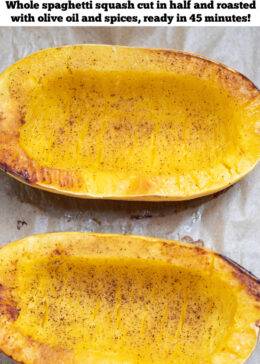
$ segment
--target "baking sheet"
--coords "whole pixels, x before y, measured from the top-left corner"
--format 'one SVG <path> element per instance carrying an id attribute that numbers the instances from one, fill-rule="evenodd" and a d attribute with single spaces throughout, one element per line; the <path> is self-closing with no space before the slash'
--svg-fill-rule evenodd
<path id="1" fill-rule="evenodd" d="M 23 185 L 0 171 L 0 218 L 1 246 L 29 235 L 43 233 L 61 231 L 78 231 L 131 234 L 138 234 L 190 242 L 194 241 L 229 257 L 245 267 L 259 277 L 260 273 L 260 163 L 248 176 L 226 190 L 207 197 L 185 202 L 150 203 L 96 200 L 82 200 L 48 193 Z M 260 28 L 188 28 L 122 28 L 118 27 L 110 28 L 51 28 L 7 28 L 1 27 L 0 32 L 1 55 L 0 60 L 0 72 L 17 60 L 37 50 L 49 47 L 81 43 L 96 43 L 180 49 L 208 56 L 239 70 L 260 87 L 260 46 Z M 250 364 L 260 364 L 260 344 L 247 363 Z M 0 355 L 0 364 L 14 363 L 9 359 Z"/>

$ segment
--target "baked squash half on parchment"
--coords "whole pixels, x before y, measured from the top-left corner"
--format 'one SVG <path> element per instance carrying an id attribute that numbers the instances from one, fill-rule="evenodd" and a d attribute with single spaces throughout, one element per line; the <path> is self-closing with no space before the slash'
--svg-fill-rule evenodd
<path id="1" fill-rule="evenodd" d="M 181 364 L 241 364 L 245 362 L 256 344 L 260 322 L 260 283 L 256 278 L 235 263 L 209 250 L 188 244 L 146 237 L 108 234 L 56 233 L 29 237 L 6 246 L 0 250 L 0 349 L 15 360 L 27 364 L 73 363 L 134 364 L 168 363 Z"/>
<path id="2" fill-rule="evenodd" d="M 258 163 L 260 148 L 260 92 L 246 77 L 222 64 L 200 56 L 173 50 L 147 49 L 111 46 L 79 45 L 42 50 L 27 57 L 9 67 L 0 77 L 0 167 L 21 181 L 45 190 L 85 198 L 99 198 L 147 200 L 185 200 L 209 194 L 227 187 L 248 173 Z"/>

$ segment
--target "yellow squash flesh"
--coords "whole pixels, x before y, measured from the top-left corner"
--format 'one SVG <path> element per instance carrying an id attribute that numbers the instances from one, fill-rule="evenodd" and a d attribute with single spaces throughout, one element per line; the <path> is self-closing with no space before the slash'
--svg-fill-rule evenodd
<path id="1" fill-rule="evenodd" d="M 221 64 L 200 56 L 178 51 L 107 46 L 80 45 L 43 50 L 26 57 L 8 68 L 0 77 L 0 167 L 20 180 L 42 189 L 84 198 L 100 198 L 150 200 L 183 200 L 205 195 L 227 187 L 248 173 L 256 164 L 259 158 L 260 146 L 259 128 L 260 118 L 260 91 L 244 76 Z"/>
<path id="2" fill-rule="evenodd" d="M 27 364 L 73 363 L 82 364 L 137 364 L 166 363 L 183 364 L 240 364 L 245 362 L 256 344 L 259 329 L 260 311 L 260 284 L 257 279 L 231 261 L 211 251 L 199 247 L 177 242 L 145 237 L 105 234 L 69 233 L 55 233 L 30 237 L 8 245 L 0 250 L 0 349 L 17 361 Z"/>

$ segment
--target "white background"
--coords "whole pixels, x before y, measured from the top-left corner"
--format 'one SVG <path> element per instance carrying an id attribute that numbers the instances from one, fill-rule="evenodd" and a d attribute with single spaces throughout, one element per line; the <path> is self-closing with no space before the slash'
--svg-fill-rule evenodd
<path id="1" fill-rule="evenodd" d="M 230 9 L 219 9 L 218 11 L 216 4 L 214 9 L 200 9 L 194 10 L 192 5 L 190 9 L 168 10 L 149 9 L 119 10 L 115 9 L 108 12 L 103 12 L 104 15 L 117 15 L 118 13 L 129 16 L 138 15 L 141 20 L 144 15 L 162 15 L 166 12 L 170 15 L 175 15 L 171 25 L 180 26 L 184 25 L 193 26 L 200 26 L 204 24 L 204 15 L 215 15 L 216 13 L 221 16 L 226 16 L 234 14 L 237 16 L 246 16 L 251 13 L 251 22 L 236 22 L 232 23 L 224 22 L 205 23 L 205 25 L 220 26 L 260 26 L 260 7 L 259 0 L 256 0 L 256 10 L 248 9 L 238 9 L 234 10 Z M 62 24 L 56 21 L 43 23 L 38 21 L 38 16 L 47 11 L 42 9 L 36 10 L 7 10 L 5 3 L 5 0 L 0 0 L 0 25 L 5 26 L 25 26 L 26 24 L 30 26 L 37 25 L 44 26 L 62 26 L 66 25 L 73 26 L 87 25 L 100 26 L 100 25 L 109 26 L 109 23 L 78 23 L 66 22 L 66 18 Z M 92 15 L 96 16 L 100 11 L 95 9 L 91 10 L 69 10 L 65 12 L 58 9 L 53 9 L 50 13 L 51 16 L 71 16 L 73 13 L 78 12 L 82 15 Z M 21 13 L 25 14 L 29 12 L 35 16 L 35 23 L 12 23 L 10 15 L 20 15 Z M 247 2 L 251 4 L 252 0 L 213 0 L 215 4 L 219 2 L 226 3 L 234 3 Z M 192 22 L 189 17 L 193 14 L 202 14 L 202 22 Z M 177 13 L 187 16 L 188 23 L 181 23 L 176 21 Z M 63 3 L 69 0 L 37 0 L 39 4 L 46 3 Z M 162 23 L 149 23 L 141 22 L 139 26 L 163 26 L 168 24 Z M 122 3 L 128 0 L 92 0 L 94 5 L 99 2 L 117 2 Z M 157 0 L 132 0 L 133 3 L 148 3 L 152 2 L 156 4 Z M 138 23 L 131 23 L 124 22 L 120 23 L 117 23 L 118 26 L 134 26 Z M 191 4 L 198 2 L 210 3 L 211 0 L 191 0 Z M 177 3 L 183 3 L 185 0 L 173 0 Z M 24 3 L 31 2 L 29 0 L 19 0 Z M 161 0 L 159 1 L 169 3 L 170 0 Z M 71 0 L 75 2 L 83 2 L 80 0 Z M 32 1 L 36 2 L 36 0 L 31 0 Z"/>

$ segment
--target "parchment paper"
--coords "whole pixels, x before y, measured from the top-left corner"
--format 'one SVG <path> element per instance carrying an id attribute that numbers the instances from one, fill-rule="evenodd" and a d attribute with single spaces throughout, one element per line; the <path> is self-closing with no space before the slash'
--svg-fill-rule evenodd
<path id="1" fill-rule="evenodd" d="M 210 196 L 186 202 L 149 203 L 83 200 L 53 194 L 31 188 L 20 183 L 0 171 L 0 218 L 1 246 L 29 235 L 59 231 L 81 231 L 132 234 L 138 234 L 185 241 L 200 240 L 198 243 L 223 254 L 238 262 L 259 277 L 260 273 L 260 163 L 249 175 L 225 191 Z M 151 28 L 90 28 L 13 28 L 0 28 L 0 72 L 17 60 L 37 50 L 49 47 L 81 43 L 96 43 L 167 48 L 179 49 L 197 53 L 216 59 L 242 72 L 260 88 L 260 28 Z M 248 361 L 248 364 L 260 364 L 260 344 Z M 0 356 L 0 364 L 13 363 L 10 359 Z"/>

